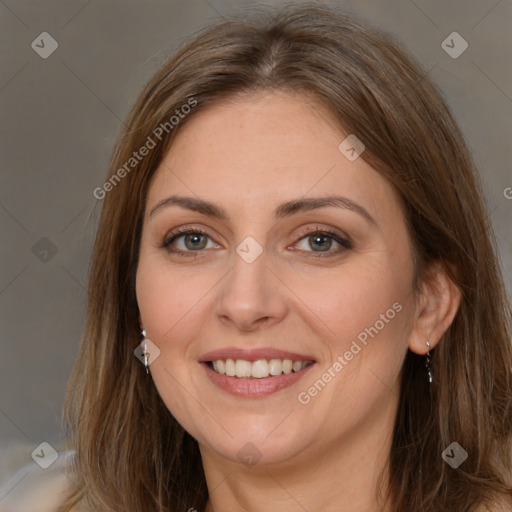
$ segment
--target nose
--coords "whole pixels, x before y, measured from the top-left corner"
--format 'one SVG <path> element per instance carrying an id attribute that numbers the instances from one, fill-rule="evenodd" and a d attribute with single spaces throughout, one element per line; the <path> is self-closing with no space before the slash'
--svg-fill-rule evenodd
<path id="1" fill-rule="evenodd" d="M 247 332 L 256 330 L 276 324 L 286 316 L 288 308 L 288 303 L 286 299 L 285 288 L 274 272 L 270 269 L 268 260 L 264 251 L 255 261 L 248 263 L 237 254 L 235 254 L 233 267 L 220 284 L 218 290 L 218 296 L 215 303 L 215 313 L 221 322 L 238 330 Z"/>

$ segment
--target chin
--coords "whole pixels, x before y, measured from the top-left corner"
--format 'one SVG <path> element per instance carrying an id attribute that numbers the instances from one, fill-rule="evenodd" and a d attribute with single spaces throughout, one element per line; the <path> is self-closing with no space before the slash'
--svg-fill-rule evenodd
<path id="1" fill-rule="evenodd" d="M 291 426 L 286 420 L 282 422 L 285 417 L 276 415 L 259 421 L 247 416 L 239 421 L 231 421 L 227 432 L 218 425 L 214 432 L 197 431 L 197 435 L 192 434 L 198 441 L 202 450 L 212 451 L 224 459 L 231 462 L 251 466 L 256 464 L 261 465 L 279 465 L 294 460 L 310 446 L 317 435 L 307 432 L 298 424 Z M 196 429 L 192 428 L 188 432 Z M 293 412 L 290 416 L 294 416 Z"/>

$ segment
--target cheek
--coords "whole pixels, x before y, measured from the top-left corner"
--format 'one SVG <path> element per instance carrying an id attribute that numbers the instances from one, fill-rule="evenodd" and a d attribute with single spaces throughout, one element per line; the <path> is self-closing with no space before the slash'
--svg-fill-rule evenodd
<path id="1" fill-rule="evenodd" d="M 318 281 L 317 286 L 304 282 L 303 294 L 308 297 L 307 305 L 313 309 L 318 319 L 316 323 L 329 355 L 323 363 L 321 372 L 330 372 L 331 376 L 324 374 L 327 380 L 335 382 L 330 392 L 324 394 L 327 402 L 342 404 L 354 411 L 368 408 L 395 384 L 406 352 L 411 323 L 412 301 L 412 262 L 405 258 L 383 257 L 382 253 L 374 252 L 361 259 L 359 263 L 345 266 L 324 281 Z M 330 378 L 333 373 L 337 378 Z"/>
<path id="2" fill-rule="evenodd" d="M 208 289 L 208 278 L 197 276 L 184 276 L 175 268 L 171 268 L 160 258 L 142 257 L 137 271 L 136 286 L 137 300 L 143 325 L 147 327 L 148 335 L 152 336 L 157 344 L 176 339 L 176 330 L 182 331 L 184 324 L 190 325 L 191 320 L 197 315 L 197 308 Z"/>
<path id="3" fill-rule="evenodd" d="M 199 336 L 200 301 L 205 295 L 204 286 L 199 284 L 200 279 L 183 278 L 179 271 L 171 269 L 156 258 L 146 257 L 141 254 L 136 280 L 136 294 L 142 322 L 147 331 L 147 337 L 160 349 L 160 355 L 150 366 L 151 377 L 160 396 L 173 415 L 190 431 L 195 424 L 189 419 L 194 416 L 186 389 L 193 389 L 189 368 L 184 363 L 189 356 L 190 340 Z M 199 414 L 201 410 L 194 413 Z"/>
<path id="4" fill-rule="evenodd" d="M 403 328 L 403 311 L 411 299 L 412 274 L 407 264 L 399 265 L 391 261 L 368 262 L 363 260 L 359 263 L 348 265 L 323 276 L 318 275 L 313 280 L 301 279 L 302 283 L 297 291 L 297 295 L 307 297 L 306 306 L 312 309 L 318 318 L 318 323 L 324 325 L 326 331 L 343 346 L 343 340 L 355 338 L 358 334 L 375 325 L 381 331 Z"/>

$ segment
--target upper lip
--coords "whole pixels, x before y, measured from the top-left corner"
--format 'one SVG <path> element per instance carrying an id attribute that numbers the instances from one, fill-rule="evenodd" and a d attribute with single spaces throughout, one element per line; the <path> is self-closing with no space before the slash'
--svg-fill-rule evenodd
<path id="1" fill-rule="evenodd" d="M 200 357 L 199 362 L 207 362 L 221 360 L 231 359 L 235 360 L 239 359 L 253 362 L 257 360 L 264 359 L 268 360 L 275 359 L 288 359 L 294 361 L 315 361 L 313 357 L 292 352 L 280 350 L 273 348 L 243 349 L 229 347 L 227 348 L 219 349 L 206 353 Z"/>

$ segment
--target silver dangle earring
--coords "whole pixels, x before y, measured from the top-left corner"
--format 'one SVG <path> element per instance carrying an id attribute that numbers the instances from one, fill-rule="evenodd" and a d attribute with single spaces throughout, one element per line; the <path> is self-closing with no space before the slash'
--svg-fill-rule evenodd
<path id="1" fill-rule="evenodd" d="M 144 328 L 141 333 L 142 337 L 143 335 L 144 348 L 143 352 L 144 356 L 144 363 L 147 375 L 148 373 L 149 375 L 149 354 L 147 348 L 146 331 Z"/>
<path id="2" fill-rule="evenodd" d="M 430 352 L 431 347 L 429 342 L 427 339 L 426 343 L 429 349 L 427 354 L 426 355 L 426 359 L 425 364 L 427 371 L 429 383 L 431 384 L 433 380 L 432 376 L 431 355 L 431 350 Z"/>

